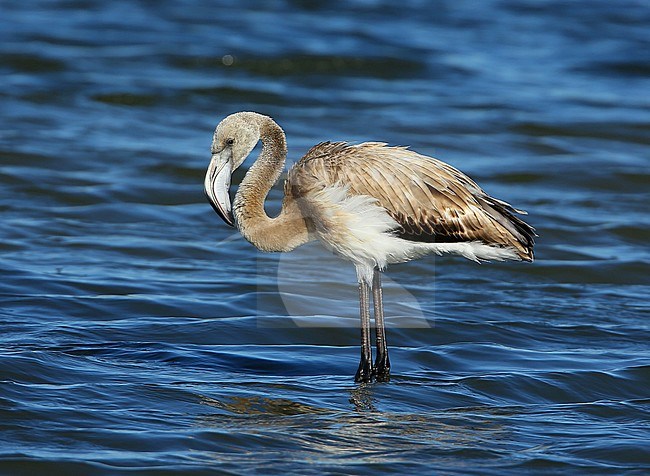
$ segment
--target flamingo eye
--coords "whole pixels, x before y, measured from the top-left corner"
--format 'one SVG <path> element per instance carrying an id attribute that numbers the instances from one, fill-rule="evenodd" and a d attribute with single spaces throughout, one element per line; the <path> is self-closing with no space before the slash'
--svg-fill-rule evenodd
<path id="1" fill-rule="evenodd" d="M 230 138 L 226 140 L 226 145 L 228 146 L 232 146 L 234 143 L 235 142 L 233 138 Z"/>

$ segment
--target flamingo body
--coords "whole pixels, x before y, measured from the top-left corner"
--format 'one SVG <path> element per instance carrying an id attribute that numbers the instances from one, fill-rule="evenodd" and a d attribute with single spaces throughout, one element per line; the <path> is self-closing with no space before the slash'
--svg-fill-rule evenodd
<path id="1" fill-rule="evenodd" d="M 289 251 L 309 241 L 318 240 L 324 247 L 354 264 L 359 282 L 362 352 L 356 381 L 388 380 L 390 367 L 385 336 L 380 274 L 388 264 L 406 262 L 430 253 L 459 255 L 478 262 L 485 260 L 504 260 L 533 261 L 534 229 L 516 215 L 524 212 L 488 195 L 469 177 L 448 164 L 401 147 L 391 147 L 377 141 L 353 145 L 342 142 L 323 142 L 313 147 L 289 171 L 284 186 L 285 195 L 280 214 L 272 219 L 264 212 L 264 202 L 273 184 L 278 180 L 286 159 L 286 139 L 283 131 L 271 118 L 252 112 L 241 112 L 227 117 L 216 128 L 212 145 L 212 159 L 205 178 L 205 191 L 215 211 L 230 225 L 236 224 L 243 236 L 261 251 Z M 263 142 L 262 153 L 243 178 L 231 208 L 229 192 L 231 174 L 243 162 L 259 140 Z M 371 358 L 369 296 L 372 287 L 376 325 L 377 359 L 373 367 Z"/>

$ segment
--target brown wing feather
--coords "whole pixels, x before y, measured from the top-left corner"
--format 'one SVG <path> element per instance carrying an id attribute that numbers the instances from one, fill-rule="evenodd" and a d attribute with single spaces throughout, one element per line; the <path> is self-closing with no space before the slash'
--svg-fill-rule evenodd
<path id="1" fill-rule="evenodd" d="M 533 260 L 534 229 L 513 214 L 522 213 L 504 202 L 489 196 L 471 179 L 453 167 L 438 160 L 418 154 L 401 147 L 389 147 L 382 143 L 366 143 L 355 145 L 339 142 L 325 142 L 315 146 L 290 170 L 286 185 L 287 193 L 295 197 L 332 185 L 347 186 L 351 194 L 367 195 L 375 198 L 400 225 L 397 232 L 403 239 L 425 242 L 457 242 L 480 241 L 490 245 L 514 247 L 523 260 Z"/>

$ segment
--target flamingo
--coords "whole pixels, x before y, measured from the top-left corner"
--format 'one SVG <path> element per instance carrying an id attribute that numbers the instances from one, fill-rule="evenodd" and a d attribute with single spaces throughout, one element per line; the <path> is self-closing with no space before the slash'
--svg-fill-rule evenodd
<path id="1" fill-rule="evenodd" d="M 223 119 L 215 129 L 211 146 L 211 158 L 204 181 L 206 195 L 215 212 L 230 226 L 236 226 L 244 238 L 260 250 L 268 252 L 287 252 L 316 239 L 327 249 L 354 265 L 358 282 L 361 329 L 361 358 L 355 377 L 356 382 L 386 381 L 390 380 L 390 363 L 386 338 L 382 296 L 381 274 L 388 264 L 407 262 L 430 253 L 459 255 L 474 261 L 497 260 L 533 261 L 535 229 L 515 215 L 527 213 L 488 195 L 469 177 L 446 163 L 401 147 L 394 147 L 378 142 L 367 142 L 355 145 L 344 142 L 323 142 L 314 146 L 288 171 L 281 210 L 275 218 L 268 217 L 264 209 L 265 198 L 283 171 L 287 153 L 286 136 L 281 127 L 270 117 L 253 112 L 238 112 Z M 229 192 L 232 174 L 245 160 L 261 139 L 261 152 L 242 180 L 231 204 Z M 369 304 L 371 291 L 374 305 L 376 360 L 372 361 L 371 322 Z"/>

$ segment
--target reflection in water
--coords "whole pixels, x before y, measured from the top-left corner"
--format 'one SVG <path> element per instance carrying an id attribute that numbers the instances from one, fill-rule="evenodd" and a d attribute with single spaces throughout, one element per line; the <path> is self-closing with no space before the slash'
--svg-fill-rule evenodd
<path id="1" fill-rule="evenodd" d="M 350 401 L 358 412 L 376 412 L 377 410 L 374 404 L 373 389 L 375 383 L 362 383 L 355 387 L 350 392 Z"/>
<path id="2" fill-rule="evenodd" d="M 380 405 L 374 392 L 376 384 L 363 384 L 348 390 L 355 412 L 325 410 L 282 398 L 236 397 L 229 399 L 227 403 L 204 397 L 202 403 L 219 410 L 219 414 L 203 415 L 196 422 L 197 433 L 206 438 L 212 432 L 220 433 L 227 431 L 230 438 L 250 440 L 253 445 L 264 447 L 264 451 L 281 451 L 291 447 L 289 457 L 295 459 L 317 457 L 322 464 L 345 463 L 401 464 L 435 454 L 464 454 L 468 460 L 477 457 L 496 458 L 500 452 L 520 446 L 512 444 L 510 431 L 504 427 L 501 415 L 517 415 L 516 411 L 493 415 L 488 409 L 475 408 L 467 413 L 456 411 L 438 411 L 427 414 L 384 411 L 377 410 Z"/>
<path id="3" fill-rule="evenodd" d="M 270 416 L 314 414 L 330 413 L 328 410 L 301 403 L 284 398 L 279 398 L 261 397 L 256 395 L 251 397 L 239 396 L 233 396 L 229 399 L 219 400 L 204 396 L 201 399 L 201 403 L 232 414 L 252 416 L 253 415 L 259 415 Z"/>

